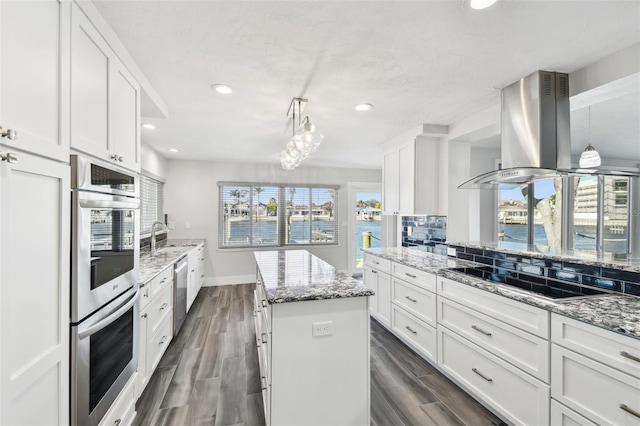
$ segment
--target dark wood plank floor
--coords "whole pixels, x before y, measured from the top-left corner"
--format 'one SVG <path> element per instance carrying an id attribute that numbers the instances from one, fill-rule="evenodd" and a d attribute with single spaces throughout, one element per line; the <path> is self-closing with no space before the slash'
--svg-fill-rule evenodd
<path id="1" fill-rule="evenodd" d="M 137 414 L 135 425 L 151 425 L 183 426 L 198 425 L 225 426 L 240 425 L 263 426 L 264 422 L 255 337 L 253 310 L 253 284 L 202 288 L 186 318 L 182 328 L 168 348 L 136 406 Z M 481 425 L 503 424 L 497 418 L 422 359 L 372 319 L 371 332 L 371 424 L 376 426 Z"/>

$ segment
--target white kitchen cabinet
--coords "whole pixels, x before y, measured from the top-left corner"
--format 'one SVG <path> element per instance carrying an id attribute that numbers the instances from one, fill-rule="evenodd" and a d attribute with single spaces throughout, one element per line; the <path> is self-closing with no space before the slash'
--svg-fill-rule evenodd
<path id="1" fill-rule="evenodd" d="M 137 374 L 138 385 L 136 389 L 136 399 L 140 396 L 156 368 L 161 358 L 173 337 L 172 327 L 173 323 L 173 275 L 174 265 L 171 264 L 150 281 L 141 285 L 139 332 L 139 354 Z"/>
<path id="2" fill-rule="evenodd" d="M 383 165 L 383 200 L 382 204 L 383 214 L 403 214 L 407 215 L 418 214 L 439 214 L 438 201 L 439 166 L 439 139 L 431 137 L 417 137 L 414 141 L 400 146 L 384 154 Z"/>
<path id="3" fill-rule="evenodd" d="M 550 425 L 557 426 L 597 426 L 597 425 L 565 406 L 552 399 L 551 402 L 551 416 Z"/>
<path id="4" fill-rule="evenodd" d="M 363 271 L 364 283 L 367 287 L 375 292 L 375 296 L 370 296 L 370 311 L 372 316 L 384 325 L 391 329 L 391 287 L 390 268 L 391 262 L 385 259 L 378 258 L 369 254 L 365 254 Z"/>
<path id="5" fill-rule="evenodd" d="M 135 409 L 137 374 L 136 372 L 130 379 L 98 425 L 101 426 L 131 426 L 136 415 Z"/>
<path id="6" fill-rule="evenodd" d="M 71 148 L 120 165 L 136 171 L 140 171 L 140 138 L 139 133 L 140 87 L 133 77 L 125 68 L 102 36 L 80 8 L 74 4 L 72 8 L 71 27 Z"/>
<path id="7" fill-rule="evenodd" d="M 0 162 L 0 345 L 2 352 L 0 359 L 0 425 L 46 424 L 69 425 L 69 369 L 70 361 L 69 323 L 70 301 L 70 170 L 69 165 L 17 151 L 18 163 Z M 3 12 L 6 3 L 2 1 Z"/>
<path id="8" fill-rule="evenodd" d="M 205 277 L 204 272 L 204 244 L 197 247 L 198 255 L 197 266 L 196 271 L 197 287 L 198 293 L 203 286 Z"/>
<path id="9" fill-rule="evenodd" d="M 200 258 L 203 258 L 204 246 L 200 244 L 190 251 L 187 256 L 188 262 L 187 287 L 187 312 L 188 312 L 196 298 L 202 285 L 202 281 L 201 276 L 204 274 L 200 271 L 202 267 Z"/>

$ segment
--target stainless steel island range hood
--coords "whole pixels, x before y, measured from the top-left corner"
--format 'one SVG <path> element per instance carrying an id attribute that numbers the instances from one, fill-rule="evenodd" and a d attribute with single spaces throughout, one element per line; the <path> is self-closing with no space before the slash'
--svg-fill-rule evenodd
<path id="1" fill-rule="evenodd" d="M 501 146 L 502 168 L 473 178 L 458 187 L 465 189 L 497 189 L 498 185 L 510 185 L 515 186 L 569 174 L 600 174 L 626 176 L 637 176 L 637 173 L 599 169 L 571 169 L 571 162 L 569 79 L 568 74 L 544 71 L 538 71 L 502 89 L 501 128 Z"/>

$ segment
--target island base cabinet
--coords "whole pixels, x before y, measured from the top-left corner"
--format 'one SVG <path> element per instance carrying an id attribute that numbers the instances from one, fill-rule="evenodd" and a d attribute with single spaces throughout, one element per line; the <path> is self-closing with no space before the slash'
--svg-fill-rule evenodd
<path id="1" fill-rule="evenodd" d="M 551 420 L 550 424 L 554 426 L 597 426 L 596 423 L 593 423 L 577 413 L 552 399 L 551 402 Z"/>
<path id="2" fill-rule="evenodd" d="M 403 310 L 392 304 L 392 331 L 411 347 L 427 358 L 435 363 L 437 362 L 437 354 L 436 350 L 437 344 L 437 340 L 436 329 L 419 320 Z"/>
<path id="3" fill-rule="evenodd" d="M 100 422 L 98 426 L 131 426 L 136 416 L 135 406 L 136 396 L 135 398 L 136 386 L 138 380 L 136 372 L 132 377 L 116 399 L 111 407 Z"/>
<path id="4" fill-rule="evenodd" d="M 552 374 L 551 378 L 553 398 L 598 424 L 636 426 L 640 425 L 640 380 L 552 343 L 551 356 Z"/>
<path id="5" fill-rule="evenodd" d="M 441 369 L 470 391 L 475 396 L 490 405 L 508 421 L 516 425 L 544 425 L 549 424 L 550 414 L 549 404 L 550 392 L 549 386 L 523 372 L 443 327 L 438 328 L 438 358 Z"/>

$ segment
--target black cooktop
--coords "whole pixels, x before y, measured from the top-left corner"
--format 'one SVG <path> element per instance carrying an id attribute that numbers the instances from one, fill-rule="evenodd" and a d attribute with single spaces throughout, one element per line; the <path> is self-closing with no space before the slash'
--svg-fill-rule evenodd
<path id="1" fill-rule="evenodd" d="M 452 268 L 452 270 L 477 277 L 494 282 L 506 284 L 539 294 L 552 299 L 561 299 L 575 297 L 581 297 L 593 295 L 607 294 L 607 292 L 593 288 L 556 280 L 548 279 L 546 277 L 534 276 L 512 270 L 497 268 L 490 266 L 483 267 Z"/>

